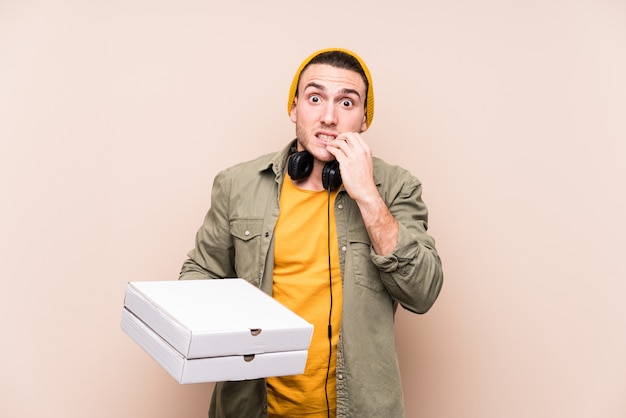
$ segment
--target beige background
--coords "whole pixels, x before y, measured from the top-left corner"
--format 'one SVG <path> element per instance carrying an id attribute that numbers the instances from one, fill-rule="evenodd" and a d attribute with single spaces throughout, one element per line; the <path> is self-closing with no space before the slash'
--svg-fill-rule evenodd
<path id="1" fill-rule="evenodd" d="M 445 283 L 440 299 L 426 316 L 398 314 L 397 335 L 409 417 L 440 418 L 623 418 L 626 414 L 625 202 L 626 176 L 626 3 L 621 0 L 476 0 L 406 1 L 230 2 L 183 0 L 80 1 L 76 0 L 0 0 L 0 330 L 0 417 L 204 417 L 212 385 L 180 386 L 119 329 L 120 312 L 126 281 L 175 279 L 209 204 L 211 180 L 219 169 L 281 147 L 295 134 L 285 104 L 291 76 L 303 58 L 320 47 L 339 46 L 356 50 L 369 64 L 375 80 L 376 118 L 366 137 L 377 155 L 408 168 L 424 182 L 424 198 L 431 211 L 430 227 L 444 261 Z"/>

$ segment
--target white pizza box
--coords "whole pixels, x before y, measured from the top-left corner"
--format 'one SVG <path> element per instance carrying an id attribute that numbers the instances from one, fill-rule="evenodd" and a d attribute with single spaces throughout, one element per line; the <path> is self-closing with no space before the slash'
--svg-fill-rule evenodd
<path id="1" fill-rule="evenodd" d="M 308 350 L 312 338 L 313 326 L 258 288 L 243 279 L 232 279 L 155 281 L 127 282 L 124 307 L 186 359 L 257 354 Z"/>
<path id="2" fill-rule="evenodd" d="M 276 376 L 303 374 L 308 354 L 307 350 L 288 351 L 246 355 L 213 357 L 188 359 L 183 356 L 126 308 L 122 309 L 122 329 L 164 369 L 180 384 L 186 384 L 253 379 Z"/>

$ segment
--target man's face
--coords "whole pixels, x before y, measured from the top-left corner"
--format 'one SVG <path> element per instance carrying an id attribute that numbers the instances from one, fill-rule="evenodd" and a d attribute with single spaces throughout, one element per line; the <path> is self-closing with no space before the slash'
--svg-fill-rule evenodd
<path id="1" fill-rule="evenodd" d="M 296 135 L 299 143 L 298 150 L 302 146 L 310 152 L 318 161 L 329 161 L 335 158 L 326 149 L 326 143 L 340 134 L 346 132 L 354 132 L 361 133 L 367 129 L 364 103 L 366 98 L 366 87 L 361 75 L 353 71 L 339 68 L 324 64 L 311 64 L 301 73 L 298 89 L 298 96 L 294 100 L 294 104 L 291 110 L 290 118 L 296 125 Z"/>

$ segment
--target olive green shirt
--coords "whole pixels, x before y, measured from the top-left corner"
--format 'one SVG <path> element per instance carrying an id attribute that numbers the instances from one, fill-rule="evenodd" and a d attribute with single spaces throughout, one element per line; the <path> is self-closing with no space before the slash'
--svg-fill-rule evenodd
<path id="1" fill-rule="evenodd" d="M 394 315 L 398 304 L 415 313 L 425 313 L 433 305 L 440 291 L 443 279 L 442 266 L 432 237 L 427 234 L 427 209 L 421 198 L 422 184 L 406 170 L 374 158 L 374 179 L 380 194 L 399 224 L 398 243 L 391 254 L 379 255 L 374 252 L 358 207 L 342 187 L 334 203 L 343 293 L 343 311 L 337 354 L 337 417 L 372 417 L 399 418 L 405 416 L 402 389 L 394 336 Z M 211 198 L 211 206 L 196 237 L 196 244 L 182 267 L 180 279 L 216 279 L 234 277 L 244 278 L 268 293 L 272 293 L 274 231 L 279 213 L 279 195 L 292 142 L 280 152 L 266 155 L 224 170 L 215 177 Z M 216 383 L 208 417 L 218 418 L 267 417 L 265 379 Z"/>

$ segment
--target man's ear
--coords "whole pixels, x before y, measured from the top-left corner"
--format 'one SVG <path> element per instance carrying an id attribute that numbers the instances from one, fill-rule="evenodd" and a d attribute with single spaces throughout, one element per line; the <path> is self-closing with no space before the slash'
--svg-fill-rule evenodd
<path id="1" fill-rule="evenodd" d="M 291 108 L 290 115 L 290 120 L 294 123 L 298 122 L 297 121 L 297 105 L 296 107 L 297 101 L 297 97 L 295 97 Z"/>
<path id="2" fill-rule="evenodd" d="M 361 132 L 365 132 L 368 128 L 367 123 L 367 114 L 365 114 L 363 118 L 361 129 Z"/>

